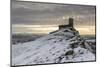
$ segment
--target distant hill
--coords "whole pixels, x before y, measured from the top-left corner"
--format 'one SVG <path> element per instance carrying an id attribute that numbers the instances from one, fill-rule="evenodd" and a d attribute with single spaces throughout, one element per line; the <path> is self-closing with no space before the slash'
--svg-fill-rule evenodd
<path id="1" fill-rule="evenodd" d="M 31 41 L 35 41 L 34 40 L 43 36 L 45 35 L 32 34 L 13 34 L 12 37 L 12 44 L 15 45 L 19 43 L 23 43 Z"/>

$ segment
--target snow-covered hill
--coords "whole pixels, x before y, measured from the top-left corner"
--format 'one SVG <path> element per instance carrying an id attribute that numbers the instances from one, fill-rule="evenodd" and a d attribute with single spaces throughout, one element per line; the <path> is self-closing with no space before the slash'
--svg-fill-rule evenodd
<path id="1" fill-rule="evenodd" d="M 29 42 L 16 45 L 12 45 L 12 65 L 23 65 L 38 64 L 54 63 L 74 62 L 83 61 L 94 61 L 95 59 L 95 53 L 94 55 L 93 50 L 89 44 L 82 38 L 80 36 L 78 32 L 79 31 L 77 31 L 73 28 L 68 28 L 66 29 L 61 29 L 51 33 L 34 41 Z"/>

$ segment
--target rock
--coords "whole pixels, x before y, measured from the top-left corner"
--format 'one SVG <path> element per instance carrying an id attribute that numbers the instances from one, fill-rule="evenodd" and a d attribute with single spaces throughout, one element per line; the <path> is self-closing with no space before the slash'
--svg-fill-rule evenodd
<path id="1" fill-rule="evenodd" d="M 70 50 L 65 53 L 66 57 L 68 55 L 73 55 L 74 53 L 74 51 L 72 50 Z"/>

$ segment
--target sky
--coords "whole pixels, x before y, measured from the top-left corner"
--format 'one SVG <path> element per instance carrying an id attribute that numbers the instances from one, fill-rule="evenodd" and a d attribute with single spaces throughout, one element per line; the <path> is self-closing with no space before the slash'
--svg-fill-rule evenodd
<path id="1" fill-rule="evenodd" d="M 12 29 L 12 33 L 24 33 L 41 34 L 48 34 L 50 32 L 54 31 L 58 29 L 58 25 L 61 25 L 68 24 L 68 18 L 70 17 L 74 18 L 74 25 L 75 29 L 77 29 L 81 35 L 94 35 L 95 33 L 95 6 L 83 5 L 85 6 L 81 5 L 77 5 L 65 4 L 59 4 L 47 3 L 31 2 L 25 1 L 27 2 L 23 1 L 19 1 L 13 0 L 11 2 L 11 17 Z"/>

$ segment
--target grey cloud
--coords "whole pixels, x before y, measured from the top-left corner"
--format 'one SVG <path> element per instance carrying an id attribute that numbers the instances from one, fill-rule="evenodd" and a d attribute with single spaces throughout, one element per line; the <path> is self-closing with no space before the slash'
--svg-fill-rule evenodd
<path id="1" fill-rule="evenodd" d="M 12 1 L 11 12 L 11 20 L 12 24 L 40 24 L 38 23 L 43 24 L 57 24 L 57 21 L 54 19 L 58 19 L 58 18 L 66 15 L 69 16 L 73 15 L 74 16 L 81 16 L 82 14 L 83 18 L 81 18 L 82 21 L 86 21 L 87 23 L 91 21 L 93 21 L 95 20 L 95 18 L 90 16 L 95 16 L 95 7 L 93 6 L 83 6 L 79 5 L 81 6 L 77 5 L 68 5 L 52 4 L 41 3 L 31 2 L 24 2 L 16 1 Z M 59 25 L 61 22 L 58 22 Z M 62 19 L 61 19 L 62 21 L 64 20 Z M 92 23 L 94 22 L 90 22 Z M 85 24 L 84 22 L 83 24 Z"/>

